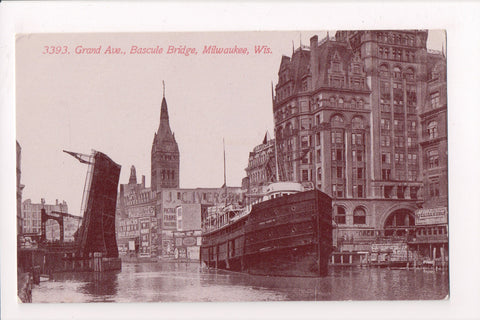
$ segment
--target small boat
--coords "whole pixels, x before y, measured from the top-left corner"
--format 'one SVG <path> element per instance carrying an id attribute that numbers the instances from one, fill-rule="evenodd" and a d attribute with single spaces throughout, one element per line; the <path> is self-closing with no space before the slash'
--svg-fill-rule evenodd
<path id="1" fill-rule="evenodd" d="M 285 182 L 277 182 L 269 185 L 264 195 L 245 207 L 232 204 L 221 207 L 211 207 L 206 214 L 202 215 L 202 243 L 200 255 L 200 261 L 209 267 L 245 272 L 256 275 L 275 276 L 323 276 L 327 274 L 329 257 L 332 250 L 332 200 L 328 195 L 312 187 L 309 191 L 301 183 Z"/>

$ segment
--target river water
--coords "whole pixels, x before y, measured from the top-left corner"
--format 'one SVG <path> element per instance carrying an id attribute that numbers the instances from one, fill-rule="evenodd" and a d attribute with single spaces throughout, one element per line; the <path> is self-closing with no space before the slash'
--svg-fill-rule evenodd
<path id="1" fill-rule="evenodd" d="M 321 278 L 273 277 L 256 276 L 220 270 L 201 268 L 198 263 L 151 262 L 153 263 L 123 263 L 121 271 L 98 274 L 90 273 L 60 273 L 34 287 L 32 294 L 34 303 L 43 302 L 156 302 L 261 301 L 369 300 L 415 300 L 446 299 L 449 293 L 448 272 L 416 269 L 412 270 L 380 268 L 353 268 L 349 269 L 331 268 L 327 277 Z"/>

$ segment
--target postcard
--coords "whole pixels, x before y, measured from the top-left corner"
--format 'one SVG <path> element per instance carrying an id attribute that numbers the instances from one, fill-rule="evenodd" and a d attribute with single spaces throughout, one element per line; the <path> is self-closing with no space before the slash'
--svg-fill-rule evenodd
<path id="1" fill-rule="evenodd" d="M 139 304 L 152 311 L 172 305 L 207 307 L 225 303 L 261 302 L 285 308 L 292 302 L 322 305 L 327 302 L 408 303 L 416 301 L 450 304 L 452 297 L 452 262 L 458 251 L 452 246 L 451 173 L 449 130 L 451 123 L 451 82 L 450 31 L 443 28 L 424 28 L 421 23 L 416 27 L 334 28 L 327 30 L 281 28 L 274 31 L 180 30 L 84 32 L 18 32 L 14 33 L 16 190 L 15 247 L 17 308 L 86 305 L 101 309 L 108 302 L 126 309 Z M 335 308 L 328 304 L 330 314 L 335 314 Z"/>
<path id="2" fill-rule="evenodd" d="M 311 32 L 83 33 L 79 34 L 17 34 L 16 42 L 18 225 L 18 253 L 19 296 L 23 302 L 154 302 L 367 300 L 399 300 L 448 299 L 449 292 L 447 125 L 446 35 L 444 30 L 340 30 Z"/>

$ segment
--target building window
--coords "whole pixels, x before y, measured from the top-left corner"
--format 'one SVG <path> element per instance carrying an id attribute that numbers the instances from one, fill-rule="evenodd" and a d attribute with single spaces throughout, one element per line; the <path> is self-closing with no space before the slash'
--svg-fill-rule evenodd
<path id="1" fill-rule="evenodd" d="M 309 177 L 308 170 L 302 170 L 302 181 L 309 181 Z"/>
<path id="2" fill-rule="evenodd" d="M 409 128 L 408 128 L 410 132 L 416 132 L 416 121 L 409 121 Z"/>
<path id="3" fill-rule="evenodd" d="M 359 150 L 357 150 L 356 153 L 356 161 L 359 162 L 363 162 L 363 152 Z M 354 155 L 354 161 L 355 159 L 355 153 Z"/>
<path id="4" fill-rule="evenodd" d="M 364 169 L 362 168 L 357 168 L 357 179 L 363 179 L 364 177 Z"/>
<path id="5" fill-rule="evenodd" d="M 393 77 L 396 79 L 401 79 L 401 71 L 399 67 L 394 67 L 393 72 Z"/>
<path id="6" fill-rule="evenodd" d="M 358 198 L 362 198 L 364 197 L 363 192 L 363 185 L 357 185 L 355 186 L 354 187 L 354 196 L 355 194 Z"/>
<path id="7" fill-rule="evenodd" d="M 431 150 L 427 151 L 428 167 L 431 168 L 435 168 L 439 166 L 439 155 L 438 150 L 434 149 L 436 150 Z"/>
<path id="8" fill-rule="evenodd" d="M 353 213 L 353 223 L 356 224 L 366 224 L 366 213 L 364 209 L 362 208 L 356 208 Z"/>
<path id="9" fill-rule="evenodd" d="M 334 197 L 338 197 L 342 198 L 343 196 L 343 185 L 339 185 L 333 184 L 332 187 L 333 195 Z"/>
<path id="10" fill-rule="evenodd" d="M 343 144 L 343 134 L 342 132 L 334 131 L 332 133 L 331 131 L 331 136 L 332 144 Z"/>
<path id="11" fill-rule="evenodd" d="M 408 180 L 411 181 L 416 181 L 417 179 L 417 171 L 415 170 L 408 170 Z"/>
<path id="12" fill-rule="evenodd" d="M 331 123 L 332 127 L 336 127 L 341 126 L 343 125 L 344 121 L 342 117 L 338 115 L 336 115 L 332 118 Z"/>
<path id="13" fill-rule="evenodd" d="M 432 108 L 436 108 L 440 107 L 440 96 L 439 92 L 435 92 L 435 93 L 430 94 L 430 99 Z"/>
<path id="14" fill-rule="evenodd" d="M 382 153 L 382 163 L 386 164 L 390 164 L 391 162 L 391 154 L 389 153 Z"/>
<path id="15" fill-rule="evenodd" d="M 438 125 L 436 121 L 432 121 L 428 124 L 427 129 L 427 131 L 429 139 L 433 139 L 437 138 L 438 134 Z"/>
<path id="16" fill-rule="evenodd" d="M 336 177 L 339 178 L 343 178 L 343 167 L 336 167 Z"/>
<path id="17" fill-rule="evenodd" d="M 404 137 L 400 137 L 396 136 L 395 139 L 395 147 L 399 148 L 403 148 L 404 146 Z"/>
<path id="18" fill-rule="evenodd" d="M 404 199 L 405 197 L 405 193 L 406 187 L 398 186 L 397 189 L 397 198 L 400 199 Z"/>
<path id="19" fill-rule="evenodd" d="M 393 189 L 393 186 L 384 186 L 384 197 L 387 198 L 391 198 Z"/>
<path id="20" fill-rule="evenodd" d="M 429 184 L 429 195 L 431 198 L 435 198 L 439 196 L 439 182 L 437 181 L 431 181 Z"/>
<path id="21" fill-rule="evenodd" d="M 410 198 L 412 199 L 416 199 L 418 198 L 417 194 L 419 189 L 418 187 L 410 187 Z"/>
<path id="22" fill-rule="evenodd" d="M 390 169 L 382 169 L 382 180 L 390 180 Z"/>
<path id="23" fill-rule="evenodd" d="M 338 149 L 334 149 L 333 151 L 332 149 L 332 160 L 341 161 L 343 160 L 343 150 Z"/>
<path id="24" fill-rule="evenodd" d="M 389 82 L 383 81 L 381 82 L 380 83 L 380 87 L 381 93 L 385 95 L 389 95 L 390 93 L 390 87 Z"/>
<path id="25" fill-rule="evenodd" d="M 384 135 L 382 135 L 381 138 L 381 146 L 390 146 L 390 136 Z"/>
<path id="26" fill-rule="evenodd" d="M 413 69 L 410 68 L 406 70 L 404 74 L 406 80 L 409 81 L 413 81 L 414 79 L 414 73 Z M 410 60 L 410 53 L 411 52 L 407 51 L 407 60 L 411 61 Z"/>
<path id="27" fill-rule="evenodd" d="M 381 129 L 388 130 L 390 129 L 390 120 L 388 119 L 383 119 L 382 117 L 381 122 Z"/>
<path id="28" fill-rule="evenodd" d="M 363 134 L 359 133 L 352 133 L 352 145 L 363 145 Z"/>
<path id="29" fill-rule="evenodd" d="M 338 208 L 337 206 L 337 213 L 335 217 L 335 222 L 338 224 L 346 224 L 346 213 L 345 208 L 339 206 Z"/>
<path id="30" fill-rule="evenodd" d="M 302 136 L 301 139 L 301 147 L 304 148 L 308 148 L 309 146 L 309 137 L 307 136 Z"/>

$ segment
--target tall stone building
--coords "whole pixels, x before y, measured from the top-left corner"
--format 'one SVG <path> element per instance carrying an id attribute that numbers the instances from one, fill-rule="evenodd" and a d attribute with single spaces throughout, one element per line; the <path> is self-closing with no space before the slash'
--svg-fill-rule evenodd
<path id="1" fill-rule="evenodd" d="M 245 170 L 247 175 L 242 182 L 242 187 L 249 196 L 257 194 L 262 194 L 262 187 L 276 181 L 276 167 L 275 144 L 275 140 L 271 138 L 269 133 L 267 132 L 261 144 L 257 145 L 249 154 L 248 165 Z"/>
<path id="2" fill-rule="evenodd" d="M 428 53 L 426 45 L 428 32 L 424 30 L 379 31 L 338 31 L 333 39 L 328 36 L 320 41 L 317 36 L 310 38 L 310 47 L 302 46 L 294 51 L 291 57 L 283 56 L 280 65 L 273 107 L 280 180 L 304 182 L 311 182 L 334 199 L 334 214 L 338 229 L 337 246 L 342 250 L 362 250 L 367 248 L 373 240 L 383 236 L 409 236 L 415 232 L 415 212 L 421 204 L 423 182 L 420 144 L 421 130 L 421 114 L 424 101 L 437 90 L 431 89 L 434 84 L 429 80 L 428 69 L 432 62 L 432 55 Z M 446 135 L 444 144 L 438 148 L 446 152 Z"/>
<path id="3" fill-rule="evenodd" d="M 154 136 L 151 152 L 151 188 L 153 192 L 159 191 L 163 188 L 179 188 L 179 158 L 180 156 L 177 142 L 176 142 L 175 137 L 170 128 L 167 104 L 164 93 L 161 105 L 160 117 L 160 121 L 158 129 Z"/>

